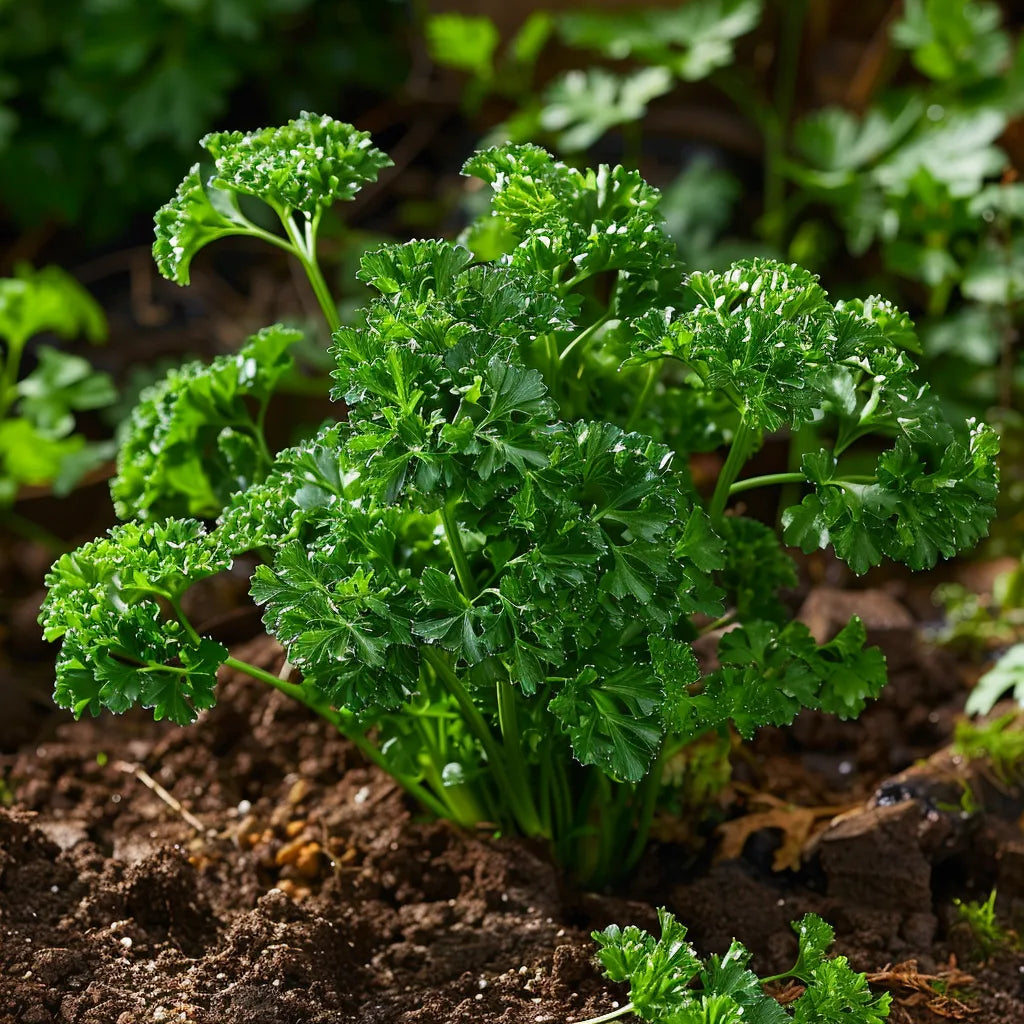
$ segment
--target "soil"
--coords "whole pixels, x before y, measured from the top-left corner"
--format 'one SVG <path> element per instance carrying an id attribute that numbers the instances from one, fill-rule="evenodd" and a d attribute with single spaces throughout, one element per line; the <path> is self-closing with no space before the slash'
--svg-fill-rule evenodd
<path id="1" fill-rule="evenodd" d="M 965 691 L 953 662 L 920 641 L 913 617 L 890 589 L 851 593 L 819 587 L 800 612 L 819 636 L 856 610 L 889 655 L 893 681 L 858 722 L 841 723 L 806 714 L 787 732 L 768 730 L 736 756 L 733 782 L 704 816 L 721 824 L 715 836 L 680 835 L 667 817 L 631 885 L 614 893 L 575 892 L 554 870 L 543 851 L 519 840 L 469 833 L 422 818 L 393 784 L 306 710 L 244 678 L 225 677 L 218 706 L 187 730 L 135 716 L 74 723 L 56 715 L 43 720 L 39 736 L 0 757 L 8 808 L 0 811 L 0 1020 L 14 1024 L 321 1024 L 349 1021 L 365 1024 L 536 1024 L 578 1021 L 621 1005 L 625 995 L 595 969 L 589 932 L 613 922 L 654 927 L 656 906 L 665 905 L 690 926 L 690 937 L 701 952 L 723 951 L 735 935 L 755 952 L 754 968 L 772 974 L 791 965 L 796 944 L 788 922 L 814 910 L 836 925 L 838 950 L 895 996 L 891 1021 L 904 1024 L 962 1019 L 984 1024 L 1024 1022 L 1024 960 L 1007 947 L 982 957 L 956 911 L 954 899 L 983 899 L 996 884 L 1000 921 L 1020 924 L 1024 910 L 1024 798 L 981 762 L 965 762 L 945 749 Z M 237 647 L 237 655 L 271 669 L 281 664 L 281 651 L 265 638 Z"/>

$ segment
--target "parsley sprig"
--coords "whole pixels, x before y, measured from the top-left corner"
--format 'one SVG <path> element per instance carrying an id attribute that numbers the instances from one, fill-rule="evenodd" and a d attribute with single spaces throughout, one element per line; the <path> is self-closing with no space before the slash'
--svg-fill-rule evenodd
<path id="1" fill-rule="evenodd" d="M 686 939 L 687 928 L 662 907 L 658 912 L 661 935 L 658 939 L 634 925 L 624 928 L 613 925 L 592 934 L 599 947 L 598 958 L 608 979 L 629 985 L 629 1002 L 618 1009 L 578 1024 L 603 1024 L 630 1015 L 661 1024 L 736 1024 L 753 1020 L 759 1024 L 840 1024 L 879 1024 L 888 1018 L 891 997 L 887 992 L 874 997 L 863 974 L 853 970 L 844 956 L 827 957 L 835 932 L 819 917 L 810 913 L 792 925 L 800 944 L 796 963 L 789 971 L 761 979 L 748 967 L 752 954 L 735 939 L 724 956 L 714 955 L 703 962 Z M 805 986 L 801 994 L 785 1007 L 765 991 L 766 984 L 791 979 Z"/>

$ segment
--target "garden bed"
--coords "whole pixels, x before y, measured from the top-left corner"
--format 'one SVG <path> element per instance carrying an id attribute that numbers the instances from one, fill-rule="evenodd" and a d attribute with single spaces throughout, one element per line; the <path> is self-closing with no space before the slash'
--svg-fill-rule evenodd
<path id="1" fill-rule="evenodd" d="M 1024 1019 L 1024 975 L 1019 954 L 1003 949 L 982 962 L 971 932 L 959 922 L 953 898 L 984 899 L 996 883 L 1002 921 L 1024 908 L 1024 845 L 1019 827 L 1020 793 L 999 783 L 984 766 L 942 752 L 964 693 L 951 660 L 920 642 L 906 608 L 881 591 L 849 595 L 821 588 L 804 607 L 803 616 L 818 630 L 856 605 L 889 655 L 893 682 L 858 722 L 840 723 L 805 714 L 788 734 L 766 729 L 737 765 L 717 810 L 727 823 L 703 850 L 666 840 L 666 822 L 629 888 L 613 894 L 580 893 L 563 884 L 539 847 L 420 819 L 396 785 L 303 708 L 242 678 L 224 678 L 221 702 L 189 731 L 129 714 L 115 722 L 61 722 L 1 761 L 13 803 L 0 818 L 0 1018 L 22 1024 L 125 1024 L 178 1021 L 205 1024 L 353 1022 L 572 1022 L 611 1010 L 624 993 L 599 977 L 588 932 L 613 922 L 653 927 L 658 904 L 678 914 L 700 952 L 723 951 L 734 935 L 755 952 L 754 968 L 771 973 L 791 965 L 796 943 L 787 923 L 812 910 L 837 926 L 837 949 L 895 995 L 890 1019 L 898 1024 L 955 1019 L 997 1024 Z M 281 651 L 266 639 L 242 645 L 239 656 L 273 670 Z M 966 779 L 975 802 L 968 815 L 956 801 Z M 729 860 L 709 856 L 731 844 L 741 855 Z M 894 775 L 936 749 L 931 761 Z"/>

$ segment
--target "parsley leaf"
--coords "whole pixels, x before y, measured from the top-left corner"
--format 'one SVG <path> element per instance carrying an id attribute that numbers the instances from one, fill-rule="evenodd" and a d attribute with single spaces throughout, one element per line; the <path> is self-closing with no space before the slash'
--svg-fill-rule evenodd
<path id="1" fill-rule="evenodd" d="M 686 940 L 686 928 L 662 907 L 658 912 L 661 936 L 658 940 L 640 928 L 611 926 L 591 934 L 598 946 L 597 958 L 610 981 L 629 983 L 629 1003 L 618 1011 L 593 1020 L 607 1020 L 630 1012 L 647 1021 L 671 1024 L 784 1024 L 789 1021 L 805 1024 L 880 1024 L 887 1019 L 892 996 L 886 993 L 874 998 L 863 975 L 852 971 L 845 956 L 825 957 L 834 935 L 830 926 L 811 913 L 792 925 L 800 937 L 800 954 L 796 967 L 770 980 L 794 977 L 806 984 L 803 994 L 787 1008 L 764 992 L 762 980 L 747 967 L 752 954 L 735 939 L 724 956 L 713 955 L 703 963 Z"/>
<path id="2" fill-rule="evenodd" d="M 171 515 L 188 515 L 215 518 L 232 495 L 265 476 L 272 462 L 262 431 L 262 418 L 276 385 L 294 365 L 288 349 L 302 338 L 300 332 L 279 325 L 258 331 L 236 354 L 221 356 L 208 365 L 196 361 L 170 371 L 163 380 L 143 391 L 122 438 L 116 477 L 112 480 L 111 491 L 118 517 L 150 520 Z"/>
<path id="3" fill-rule="evenodd" d="M 192 583 L 229 568 L 232 561 L 215 539 L 195 521 L 172 519 L 144 526 L 132 522 L 113 528 L 107 536 L 60 557 L 46 577 L 48 592 L 39 616 L 47 640 L 63 639 L 57 666 L 55 701 L 80 716 L 86 709 L 95 716 L 104 708 L 119 714 L 135 704 L 153 709 L 156 719 L 169 718 L 180 725 L 193 721 L 199 711 L 212 705 L 217 670 L 227 657 L 227 649 L 207 638 L 201 638 L 183 623 L 166 617 L 164 607 L 177 608 L 183 594 Z"/>

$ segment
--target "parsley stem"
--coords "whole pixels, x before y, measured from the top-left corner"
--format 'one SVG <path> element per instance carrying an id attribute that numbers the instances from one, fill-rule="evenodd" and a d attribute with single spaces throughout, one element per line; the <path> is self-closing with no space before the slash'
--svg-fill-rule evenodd
<path id="1" fill-rule="evenodd" d="M 490 728 L 459 679 L 440 652 L 427 646 L 422 648 L 423 657 L 459 706 L 469 729 L 481 744 L 495 778 L 499 790 L 507 799 L 518 827 L 526 836 L 536 836 L 542 834 L 541 826 L 528 791 L 514 785 L 506 765 L 503 751 L 496 742 Z"/>
<path id="2" fill-rule="evenodd" d="M 640 805 L 639 812 L 634 828 L 634 837 L 625 857 L 625 869 L 630 870 L 637 864 L 646 847 L 652 825 L 663 774 L 663 757 L 660 751 L 649 772 L 639 784 L 634 787 L 634 796 L 640 794 Z"/>
<path id="3" fill-rule="evenodd" d="M 729 489 L 729 496 L 748 490 L 780 484 L 806 482 L 806 476 L 800 472 L 786 472 L 746 478 L 732 484 Z"/>
<path id="4" fill-rule="evenodd" d="M 426 780 L 448 810 L 441 817 L 448 818 L 463 828 L 472 829 L 479 822 L 486 819 L 487 815 L 483 813 L 470 787 L 464 784 L 446 785 L 441 771 L 448 760 L 431 733 L 430 725 L 419 715 L 415 716 L 417 729 L 423 746 L 420 761 Z"/>
<path id="5" fill-rule="evenodd" d="M 627 1014 L 634 1012 L 634 1004 L 630 1002 L 619 1008 L 599 1016 L 576 1022 L 576 1024 L 601 1024 L 618 1019 Z"/>
<path id="6" fill-rule="evenodd" d="M 713 522 L 719 522 L 723 515 L 733 484 L 741 469 L 749 457 L 752 438 L 752 432 L 744 419 L 741 419 L 735 432 L 729 452 L 718 479 L 709 507 L 709 515 Z"/>
<path id="7" fill-rule="evenodd" d="M 645 410 L 651 394 L 658 379 L 660 366 L 659 361 L 652 361 L 649 366 L 647 375 L 641 391 L 631 411 L 625 426 L 627 432 L 633 431 L 640 417 Z"/>
<path id="8" fill-rule="evenodd" d="M 559 362 L 563 362 L 576 346 L 583 345 L 590 340 L 597 331 L 614 317 L 614 310 L 610 306 L 602 316 L 574 337 L 562 350 L 559 355 Z"/>
<path id="9" fill-rule="evenodd" d="M 310 693 L 307 687 L 289 682 L 259 667 L 229 656 L 224 664 L 274 688 L 302 704 L 330 723 L 359 750 L 364 757 L 394 779 L 411 796 L 422 805 L 440 818 L 448 818 L 452 816 L 449 808 L 415 780 L 394 770 L 393 766 L 387 764 L 383 756 L 343 711 L 332 707 L 325 701 Z"/>
<path id="10" fill-rule="evenodd" d="M 510 680 L 499 678 L 496 683 L 499 726 L 501 733 L 509 770 L 524 798 L 523 804 L 528 820 L 523 823 L 524 831 L 531 835 L 550 835 L 550 828 L 545 828 L 533 800 L 526 763 L 523 756 L 521 735 L 519 727 L 515 685 Z"/>
<path id="11" fill-rule="evenodd" d="M 454 567 L 462 590 L 465 596 L 471 601 L 476 597 L 475 581 L 462 543 L 458 525 L 451 506 L 444 504 L 441 509 L 441 517 L 447 543 Z"/>
<path id="12" fill-rule="evenodd" d="M 201 639 L 198 633 L 182 610 L 179 599 L 169 597 L 168 602 L 175 616 L 181 624 L 192 641 L 196 644 L 200 643 Z"/>
<path id="13" fill-rule="evenodd" d="M 276 209 L 284 229 L 305 272 L 332 334 L 342 326 L 336 304 L 331 295 L 318 263 L 315 246 L 315 231 L 310 223 L 305 238 L 299 231 L 291 211 L 286 209 Z"/>

